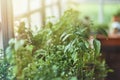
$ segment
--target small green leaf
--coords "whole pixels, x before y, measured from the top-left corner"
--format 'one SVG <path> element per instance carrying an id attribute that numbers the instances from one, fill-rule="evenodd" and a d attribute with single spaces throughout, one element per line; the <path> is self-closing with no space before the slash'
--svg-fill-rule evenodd
<path id="1" fill-rule="evenodd" d="M 73 77 L 69 80 L 77 80 L 77 77 Z"/>
<path id="2" fill-rule="evenodd" d="M 67 33 L 65 32 L 61 35 L 60 39 L 62 40 L 63 38 Z"/>
<path id="3" fill-rule="evenodd" d="M 27 51 L 28 49 L 31 53 L 32 51 L 34 47 L 35 46 L 29 45 L 27 45 L 26 47 Z"/>
<path id="4" fill-rule="evenodd" d="M 62 41 L 64 41 L 70 36 L 72 35 L 70 34 L 64 34 L 64 36 L 62 35 L 61 39 L 62 37 Z"/>
<path id="5" fill-rule="evenodd" d="M 98 54 L 100 53 L 101 45 L 100 41 L 99 41 L 96 39 L 93 40 L 93 44 L 95 51 L 95 53 Z"/>
<path id="6" fill-rule="evenodd" d="M 71 34 L 67 34 L 63 39 L 62 41 L 65 41 L 70 35 L 71 37 Z"/>
<path id="7" fill-rule="evenodd" d="M 21 47 L 24 45 L 25 41 L 26 40 L 18 40 L 20 41 L 15 41 L 15 49 L 16 51 Z"/>

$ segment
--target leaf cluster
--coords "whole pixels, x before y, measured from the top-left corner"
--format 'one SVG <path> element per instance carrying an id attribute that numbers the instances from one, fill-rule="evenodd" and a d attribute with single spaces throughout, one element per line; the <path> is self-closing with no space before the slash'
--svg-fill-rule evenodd
<path id="1" fill-rule="evenodd" d="M 12 75 L 11 78 L 13 80 L 100 80 L 106 77 L 107 71 L 106 65 L 104 60 L 100 59 L 101 54 L 100 53 L 100 42 L 96 39 L 93 40 L 93 44 L 90 44 L 89 37 L 90 35 L 89 28 L 84 25 L 79 17 L 79 12 L 74 10 L 69 10 L 64 13 L 64 14 L 59 20 L 59 21 L 54 24 L 50 22 L 42 29 L 35 35 L 33 33 L 31 29 L 29 29 L 25 28 L 25 24 L 21 25 L 24 29 L 22 29 L 18 30 L 19 36 L 16 38 L 11 40 L 9 44 L 9 46 L 6 51 L 7 59 L 10 65 L 9 67 L 11 70 Z"/>

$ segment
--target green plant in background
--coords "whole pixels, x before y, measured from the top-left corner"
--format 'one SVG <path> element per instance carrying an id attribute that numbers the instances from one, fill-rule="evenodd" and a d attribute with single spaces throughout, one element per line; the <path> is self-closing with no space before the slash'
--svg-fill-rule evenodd
<path id="1" fill-rule="evenodd" d="M 116 9 L 118 10 L 114 13 L 114 16 L 120 16 L 120 9 Z"/>
<path id="2" fill-rule="evenodd" d="M 91 32 L 95 33 L 95 34 L 108 36 L 109 30 L 109 26 L 106 24 L 96 24 L 91 27 L 92 28 Z"/>
<path id="3" fill-rule="evenodd" d="M 79 17 L 79 12 L 74 10 L 69 10 L 64 13 L 64 14 L 59 20 L 59 21 L 54 24 L 50 22 L 41 30 L 35 35 L 33 33 L 31 29 L 29 29 L 25 28 L 25 23 L 22 22 L 19 27 L 18 31 L 18 35 L 19 35 L 16 39 L 12 39 L 9 44 L 9 46 L 6 51 L 7 59 L 10 65 L 9 67 L 12 75 L 10 79 L 11 80 L 61 80 L 101 80 L 105 78 L 107 74 L 108 70 L 108 68 L 107 68 L 104 60 L 100 59 L 101 54 L 100 53 L 100 42 L 96 39 L 93 40 L 93 45 L 90 44 L 89 39 L 90 34 L 89 27 L 92 25 L 86 26 L 84 25 Z"/>

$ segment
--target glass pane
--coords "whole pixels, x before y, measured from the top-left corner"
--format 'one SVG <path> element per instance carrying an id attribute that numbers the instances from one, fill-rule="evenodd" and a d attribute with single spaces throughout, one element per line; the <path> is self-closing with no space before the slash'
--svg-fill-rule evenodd
<path id="1" fill-rule="evenodd" d="M 34 27 L 40 28 L 41 26 L 41 19 L 40 12 L 38 12 L 31 15 L 31 22 L 30 22 L 33 30 L 36 28 Z"/>
<path id="2" fill-rule="evenodd" d="M 53 1 L 54 0 L 45 0 L 45 4 L 47 5 L 51 5 Z"/>
<path id="3" fill-rule="evenodd" d="M 54 5 L 53 8 L 53 15 L 57 18 L 59 18 L 59 10 L 57 5 Z"/>
<path id="4" fill-rule="evenodd" d="M 41 0 L 30 0 L 30 10 L 34 10 L 40 8 L 41 6 Z"/>
<path id="5" fill-rule="evenodd" d="M 54 2 L 52 3 L 57 3 L 59 1 L 57 0 L 51 0 Z"/>
<path id="6" fill-rule="evenodd" d="M 46 10 L 46 18 L 53 16 L 52 12 L 52 8 L 51 7 L 47 7 Z"/>
<path id="7" fill-rule="evenodd" d="M 61 10 L 62 8 L 61 12 L 64 13 L 64 12 L 67 8 L 68 4 L 68 0 L 61 0 Z"/>
<path id="8" fill-rule="evenodd" d="M 28 1 L 29 0 L 13 0 L 13 6 L 14 16 L 20 15 L 21 14 L 26 13 L 28 8 L 27 9 Z"/>

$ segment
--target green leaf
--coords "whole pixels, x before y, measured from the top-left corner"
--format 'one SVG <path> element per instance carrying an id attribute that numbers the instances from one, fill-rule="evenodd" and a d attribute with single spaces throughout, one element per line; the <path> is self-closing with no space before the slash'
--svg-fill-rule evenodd
<path id="1" fill-rule="evenodd" d="M 73 77 L 69 80 L 77 80 L 77 77 Z"/>
<path id="2" fill-rule="evenodd" d="M 95 53 L 98 54 L 100 53 L 101 45 L 100 41 L 96 39 L 93 40 L 93 44 L 95 51 Z"/>
<path id="3" fill-rule="evenodd" d="M 15 49 L 16 51 L 21 47 L 24 45 L 25 41 L 26 40 L 18 40 L 20 41 L 15 41 Z"/>
<path id="4" fill-rule="evenodd" d="M 35 46 L 29 45 L 27 45 L 26 48 L 28 51 L 32 52 L 32 51 L 34 47 Z"/>
<path id="5" fill-rule="evenodd" d="M 67 34 L 63 37 L 62 41 L 65 41 L 70 35 L 71 37 L 71 34 Z"/>
<path id="6" fill-rule="evenodd" d="M 60 39 L 62 40 L 63 38 L 67 33 L 65 32 L 61 35 Z"/>

